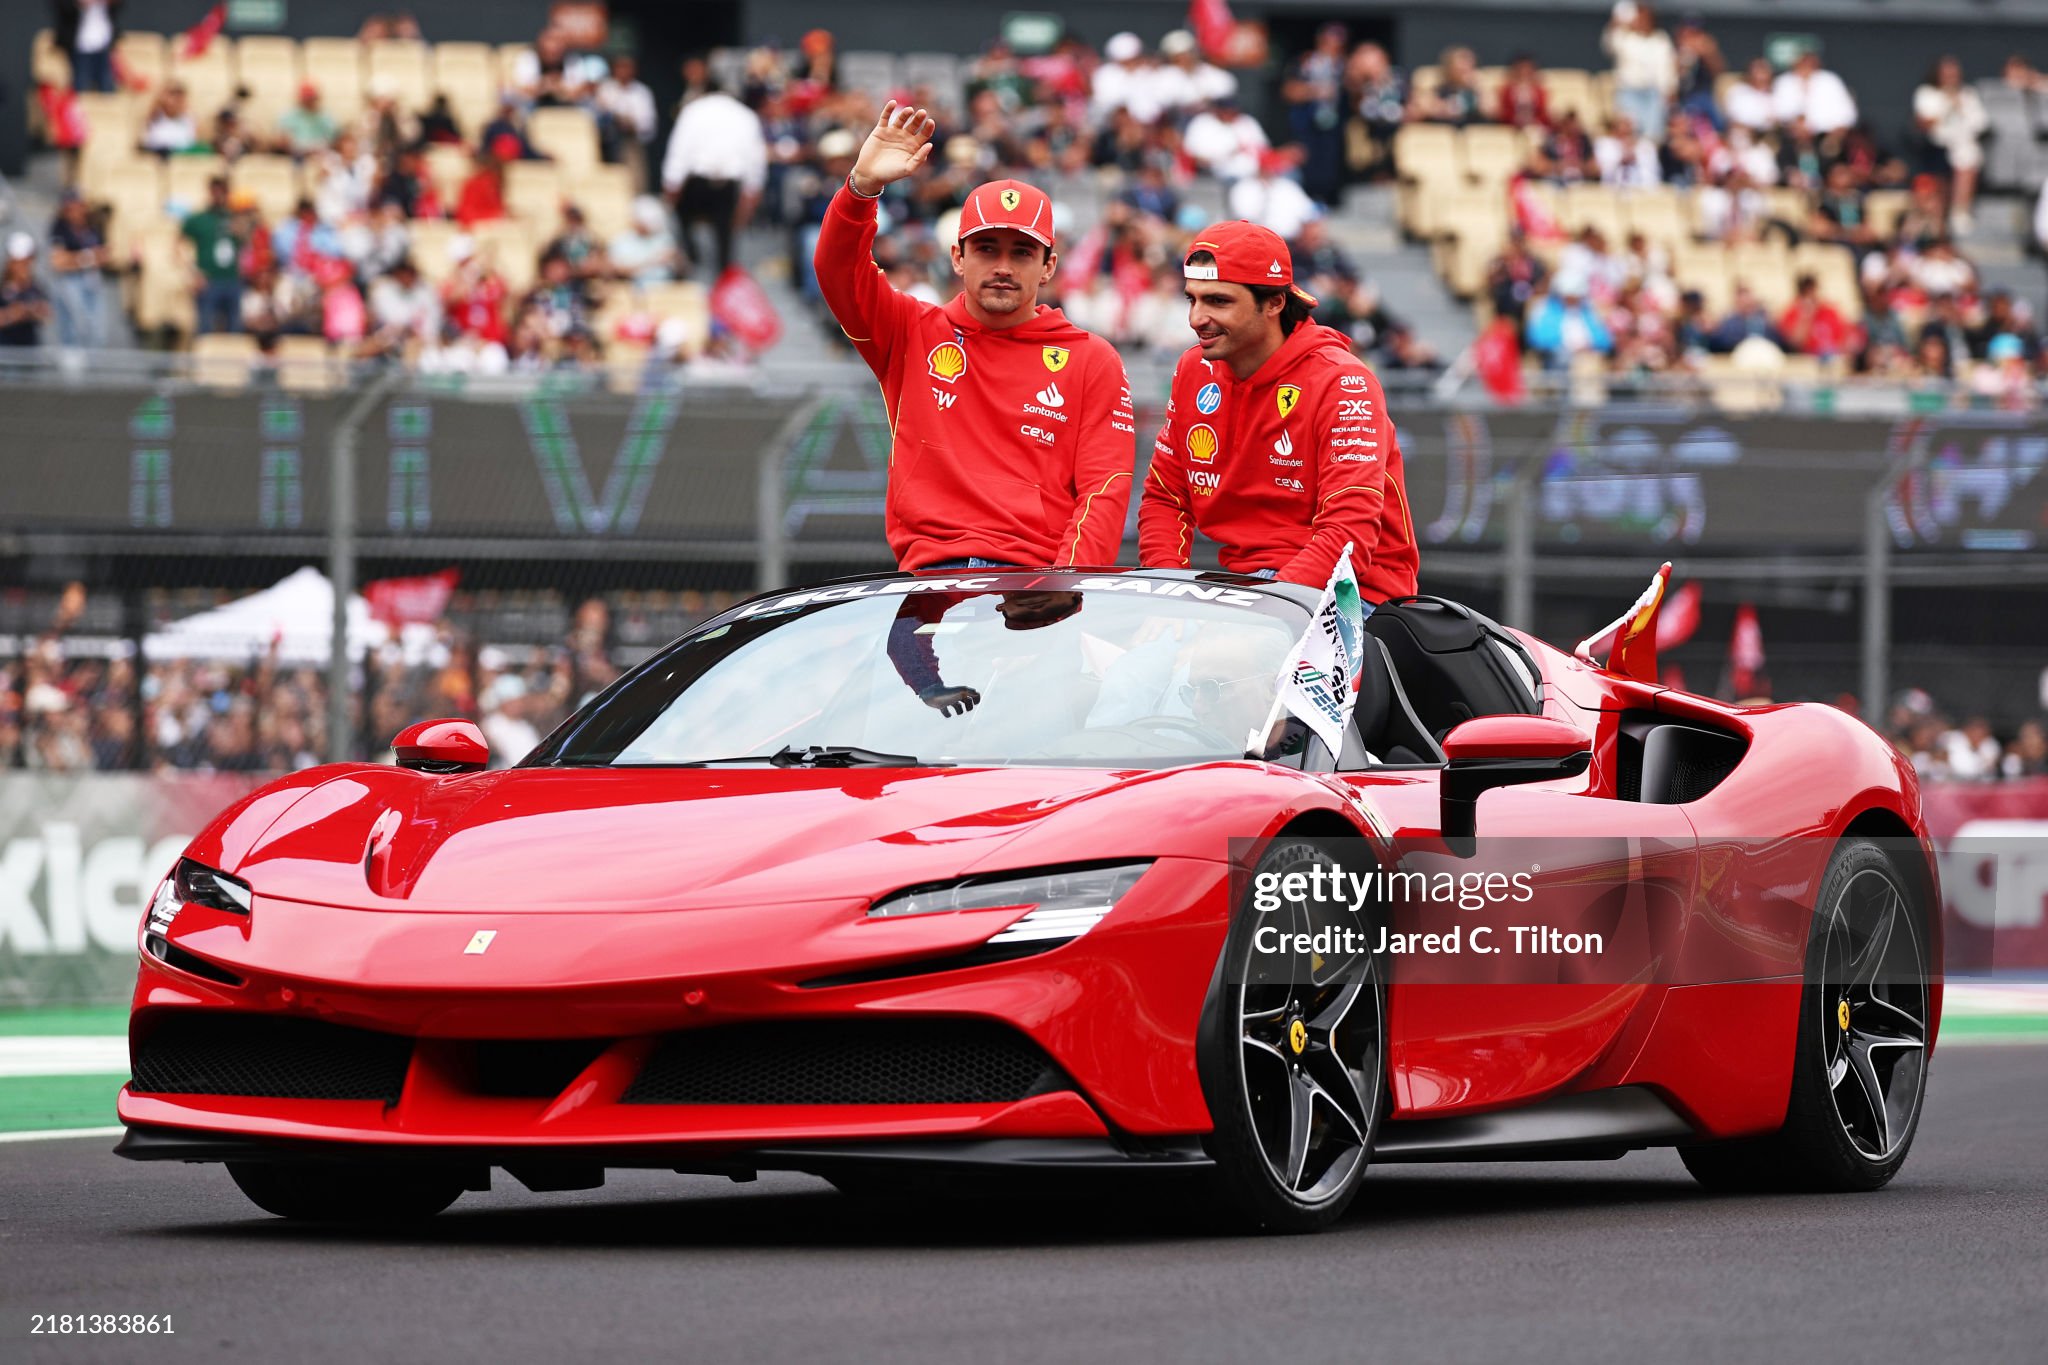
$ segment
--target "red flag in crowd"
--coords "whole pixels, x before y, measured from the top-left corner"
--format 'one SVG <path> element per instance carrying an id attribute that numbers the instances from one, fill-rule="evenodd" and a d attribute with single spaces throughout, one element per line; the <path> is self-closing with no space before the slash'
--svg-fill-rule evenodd
<path id="1" fill-rule="evenodd" d="M 732 333 L 753 351 L 764 351 L 775 345 L 782 335 L 782 324 L 773 304 L 757 282 L 739 265 L 728 266 L 713 288 L 709 302 L 713 319 Z"/>
<path id="2" fill-rule="evenodd" d="M 1689 639 L 1699 627 L 1701 591 L 1698 582 L 1688 582 L 1671 594 L 1660 611 L 1656 631 L 1656 645 L 1660 651 L 1676 647 Z"/>
<path id="3" fill-rule="evenodd" d="M 424 576 L 384 579 L 365 583 L 363 593 L 373 618 L 395 627 L 413 623 L 432 624 L 442 618 L 459 580 L 459 569 L 452 567 Z"/>
<path id="4" fill-rule="evenodd" d="M 186 59 L 196 58 L 203 55 L 217 36 L 223 31 L 226 21 L 226 3 L 216 3 L 206 13 L 197 24 L 184 33 L 179 55 Z"/>
<path id="5" fill-rule="evenodd" d="M 1519 334 L 1513 320 L 1505 316 L 1497 316 L 1474 345 L 1474 358 L 1476 370 L 1489 393 L 1496 401 L 1506 404 L 1519 403 L 1525 395 Z"/>
<path id="6" fill-rule="evenodd" d="M 1188 21 L 1205 55 L 1212 61 L 1221 61 L 1229 55 L 1236 26 L 1236 21 L 1226 0 L 1191 0 L 1188 13 Z"/>
<path id="7" fill-rule="evenodd" d="M 1729 650 L 1729 666 L 1734 698 L 1738 700 L 1754 695 L 1765 658 L 1763 643 L 1757 613 L 1752 605 L 1745 603 L 1738 608 Z"/>

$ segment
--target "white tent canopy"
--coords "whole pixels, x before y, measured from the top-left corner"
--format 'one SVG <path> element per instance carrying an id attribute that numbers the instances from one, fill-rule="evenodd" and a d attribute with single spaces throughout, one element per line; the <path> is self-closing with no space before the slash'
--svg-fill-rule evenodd
<path id="1" fill-rule="evenodd" d="M 145 653 L 152 660 L 181 659 L 244 661 L 269 654 L 274 641 L 280 663 L 323 666 L 331 659 L 333 588 L 323 573 L 310 566 L 299 569 L 271 587 L 178 620 L 145 638 Z M 348 654 L 354 659 L 390 641 L 390 627 L 372 618 L 366 600 L 359 594 L 352 594 L 347 605 Z M 434 629 L 420 624 L 405 626 L 401 637 L 409 663 L 423 657 L 434 643 Z"/>

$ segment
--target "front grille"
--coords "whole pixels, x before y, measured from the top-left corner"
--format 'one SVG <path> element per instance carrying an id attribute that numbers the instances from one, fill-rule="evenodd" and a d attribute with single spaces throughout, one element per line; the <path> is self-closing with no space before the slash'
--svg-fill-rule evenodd
<path id="1" fill-rule="evenodd" d="M 318 1021 L 225 1013 L 194 1013 L 166 1016 L 138 1047 L 131 1089 L 137 1093 L 233 1095 L 264 1098 L 398 1101 L 411 1056 L 412 1040 Z"/>
<path id="2" fill-rule="evenodd" d="M 475 1089 L 481 1095 L 504 1098 L 552 1098 L 558 1095 L 610 1045 L 609 1040 L 578 1040 L 484 1041 L 476 1044 Z"/>
<path id="3" fill-rule="evenodd" d="M 886 1105 L 1004 1103 L 1071 1086 L 1049 1057 L 1021 1033 L 990 1021 L 929 1018 L 914 1020 L 833 1019 L 724 1026 L 670 1035 L 653 1053 L 623 1097 L 630 1104 L 865 1104 Z"/>

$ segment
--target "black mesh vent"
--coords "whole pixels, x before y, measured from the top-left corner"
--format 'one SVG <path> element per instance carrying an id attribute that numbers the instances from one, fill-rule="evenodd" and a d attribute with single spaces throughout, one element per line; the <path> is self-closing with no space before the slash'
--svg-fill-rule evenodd
<path id="1" fill-rule="evenodd" d="M 1668 781 L 1666 803 L 1681 804 L 1696 800 L 1712 791 L 1735 767 L 1734 761 L 1717 756 L 1702 755 L 1684 757 L 1675 761 Z"/>
<path id="2" fill-rule="evenodd" d="M 1003 1025 L 985 1021 L 950 1019 L 888 1020 L 837 1019 L 729 1026 L 670 1035 L 654 1052 L 622 1099 L 629 1104 L 929 1104 L 1009 1102 L 1071 1085 L 1048 1057 L 1024 1036 Z"/>
<path id="3" fill-rule="evenodd" d="M 488 1041 L 476 1043 L 475 1089 L 480 1095 L 508 1098 L 552 1098 L 558 1095 L 610 1044 L 610 1040 L 583 1040 Z"/>
<path id="4" fill-rule="evenodd" d="M 223 1013 L 192 1013 L 167 1017 L 144 1039 L 137 1052 L 131 1089 L 139 1093 L 235 1095 L 267 1098 L 398 1101 L 413 1048 L 410 1039 L 316 1021 Z"/>

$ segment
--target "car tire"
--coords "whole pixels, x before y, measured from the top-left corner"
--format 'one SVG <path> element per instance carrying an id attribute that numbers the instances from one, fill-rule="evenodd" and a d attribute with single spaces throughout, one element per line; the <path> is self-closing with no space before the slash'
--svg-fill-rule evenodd
<path id="1" fill-rule="evenodd" d="M 1681 1148 L 1681 1159 L 1698 1183 L 1725 1192 L 1854 1192 L 1878 1189 L 1891 1180 L 1906 1160 L 1924 1099 L 1930 1010 L 1929 908 L 1920 889 L 1884 848 L 1866 839 L 1841 841 L 1822 880 L 1809 940 L 1787 1117 L 1780 1130 L 1763 1137 Z"/>
<path id="2" fill-rule="evenodd" d="M 320 1163 L 228 1162 L 228 1173 L 244 1195 L 260 1208 L 279 1217 L 310 1222 L 364 1224 L 403 1223 L 431 1217 L 453 1204 L 466 1187 L 463 1175 L 430 1166 L 372 1166 Z"/>
<path id="3" fill-rule="evenodd" d="M 1370 951 L 1381 915 L 1376 907 L 1361 920 L 1292 900 L 1262 912 L 1254 901 L 1263 874 L 1343 866 L 1327 844 L 1308 838 L 1281 838 L 1262 854 L 1233 920 L 1209 995 L 1198 1043 L 1198 1068 L 1214 1128 L 1204 1143 L 1215 1166 L 1214 1185 L 1235 1221 L 1261 1231 L 1294 1233 L 1321 1230 L 1339 1219 L 1357 1194 L 1388 1099 L 1385 1051 L 1386 979 L 1382 959 Z M 1277 919 L 1298 929 L 1333 924 L 1363 934 L 1368 950 L 1335 958 L 1258 951 L 1257 930 Z"/>

